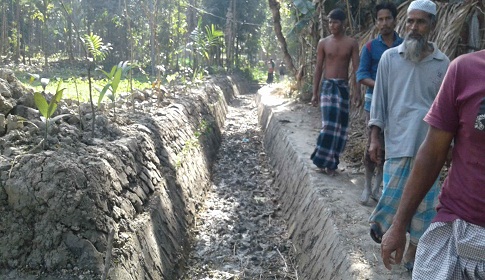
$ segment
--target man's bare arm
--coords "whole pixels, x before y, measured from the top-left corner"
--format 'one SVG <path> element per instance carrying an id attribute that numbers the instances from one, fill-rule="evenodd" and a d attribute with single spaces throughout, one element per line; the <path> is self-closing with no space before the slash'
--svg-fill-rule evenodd
<path id="1" fill-rule="evenodd" d="M 369 150 L 368 148 L 369 155 L 372 161 L 378 164 L 381 164 L 383 160 L 382 157 L 382 150 L 381 143 L 379 139 L 379 135 L 381 132 L 381 128 L 377 126 L 374 125 L 370 127 L 371 131 L 370 132 L 370 141 Z"/>
<path id="2" fill-rule="evenodd" d="M 359 47 L 357 41 L 358 40 L 353 39 L 352 51 L 352 55 L 351 59 L 352 63 L 352 81 L 354 86 L 353 89 L 352 97 L 352 101 L 356 107 L 360 107 L 361 103 L 361 98 L 360 87 L 356 80 L 356 71 L 358 70 L 360 58 L 359 55 Z"/>
<path id="3" fill-rule="evenodd" d="M 374 80 L 370 78 L 367 78 L 363 79 L 359 82 L 362 84 L 368 87 L 373 88 L 375 84 L 375 80 Z"/>
<path id="4" fill-rule="evenodd" d="M 453 138 L 453 134 L 430 126 L 427 135 L 416 156 L 414 165 L 409 178 L 405 186 L 398 209 L 394 217 L 392 225 L 383 237 L 381 248 L 381 254 L 385 267 L 391 270 L 391 264 L 396 264 L 401 262 L 404 251 L 406 239 L 406 229 L 419 205 L 436 180 L 445 162 L 451 142 Z M 394 256 L 391 255 L 395 252 Z"/>
<path id="5" fill-rule="evenodd" d="M 319 104 L 319 95 L 318 95 L 320 88 L 319 90 L 323 69 L 323 64 L 325 57 L 324 44 L 324 40 L 326 39 L 321 39 L 318 44 L 317 47 L 317 52 L 316 63 L 314 72 L 313 85 L 312 104 L 315 106 Z"/>

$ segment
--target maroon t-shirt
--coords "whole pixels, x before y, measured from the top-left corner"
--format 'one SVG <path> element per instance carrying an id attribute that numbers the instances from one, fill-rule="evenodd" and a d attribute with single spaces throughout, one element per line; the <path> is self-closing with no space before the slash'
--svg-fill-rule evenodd
<path id="1" fill-rule="evenodd" d="M 437 208 L 438 212 L 434 221 L 449 222 L 458 218 L 470 223 L 485 227 L 485 50 L 474 53 L 463 55 L 455 59 L 450 65 L 439 92 L 430 110 L 424 120 L 432 126 L 442 130 L 454 133 L 454 146 L 452 156 L 452 166 L 444 183 L 440 197 L 440 202 Z"/>

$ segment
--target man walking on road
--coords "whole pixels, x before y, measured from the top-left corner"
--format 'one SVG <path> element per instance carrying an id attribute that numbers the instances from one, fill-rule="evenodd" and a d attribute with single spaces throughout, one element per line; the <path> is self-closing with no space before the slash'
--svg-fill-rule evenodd
<path id="1" fill-rule="evenodd" d="M 485 50 L 460 56 L 452 62 L 436 99 L 424 120 L 429 124 L 428 134 L 418 152 L 410 177 L 405 186 L 401 201 L 392 225 L 384 236 L 381 247 L 381 253 L 385 266 L 390 270 L 392 264 L 401 263 L 406 240 L 406 228 L 421 201 L 432 186 L 434 178 L 438 176 L 447 156 L 450 145 L 454 141 L 452 153 L 453 163 L 444 182 L 436 217 L 419 241 L 413 273 L 413 279 L 485 279 L 485 128 Z"/>
<path id="2" fill-rule="evenodd" d="M 403 43 L 397 47 L 385 51 L 380 60 L 372 100 L 369 125 L 371 129 L 371 142 L 369 148 L 369 153 L 372 160 L 378 164 L 382 162 L 381 145 L 379 139 L 379 133 L 384 129 L 385 141 L 385 156 L 383 181 L 384 189 L 377 205 L 369 219 L 371 238 L 380 244 L 383 233 L 389 229 L 401 198 L 403 188 L 408 178 L 418 149 L 426 136 L 427 126 L 423 119 L 434 101 L 449 64 L 449 59 L 437 48 L 436 44 L 427 41 L 436 20 L 436 6 L 431 0 L 414 0 L 407 9 L 406 30 L 407 34 Z M 438 179 L 433 177 L 434 183 L 430 190 L 413 216 L 406 228 L 410 235 L 409 245 L 404 258 L 404 264 L 407 269 L 412 269 L 418 240 L 427 228 L 436 214 L 435 208 L 439 192 Z"/>
<path id="3" fill-rule="evenodd" d="M 349 92 L 348 88 L 349 70 L 349 65 L 352 61 L 354 85 L 352 95 L 352 99 L 356 106 L 360 105 L 360 95 L 357 90 L 357 85 L 355 82 L 355 72 L 359 64 L 358 44 L 356 40 L 345 35 L 345 27 L 346 17 L 344 12 L 340 9 L 334 9 L 328 14 L 329 22 L 329 27 L 331 35 L 320 40 L 317 47 L 317 58 L 314 75 L 312 104 L 316 106 L 320 103 L 322 118 L 322 128 L 317 140 L 317 146 L 311 156 L 312 161 L 321 171 L 334 176 L 339 163 L 339 158 L 345 147 L 347 139 L 347 131 L 349 120 Z"/>
<path id="4" fill-rule="evenodd" d="M 268 70 L 266 83 L 269 84 L 273 83 L 274 77 L 274 75 L 275 63 L 273 59 L 271 59 L 267 62 L 268 68 Z"/>
<path id="5" fill-rule="evenodd" d="M 392 2 L 385 2 L 377 5 L 375 9 L 376 15 L 376 26 L 379 32 L 378 37 L 366 43 L 361 52 L 359 68 L 357 72 L 357 82 L 359 82 L 367 87 L 364 104 L 365 122 L 369 123 L 372 96 L 377 72 L 378 64 L 384 51 L 392 47 L 396 47 L 404 41 L 394 30 L 396 26 L 397 8 Z M 377 202 L 379 198 L 379 189 L 382 182 L 382 163 L 378 165 L 371 160 L 368 151 L 370 140 L 370 130 L 368 129 L 368 139 L 366 149 L 364 155 L 365 179 L 364 189 L 360 198 L 360 202 L 366 206 L 370 197 Z M 379 140 L 384 149 L 384 137 L 382 131 L 379 135 Z M 372 179 L 376 172 L 374 185 L 372 188 Z"/>

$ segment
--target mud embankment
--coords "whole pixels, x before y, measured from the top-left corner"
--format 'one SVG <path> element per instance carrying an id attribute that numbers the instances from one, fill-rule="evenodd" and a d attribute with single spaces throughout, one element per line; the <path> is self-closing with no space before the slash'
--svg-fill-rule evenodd
<path id="1" fill-rule="evenodd" d="M 134 114 L 128 109 L 132 104 L 119 105 L 116 115 L 109 111 L 96 117 L 95 138 L 90 130 L 79 130 L 80 124 L 90 122 L 91 115 L 86 111 L 76 120 L 78 109 L 73 102 L 61 102 L 58 113 L 70 115 L 54 123 L 50 127 L 47 149 L 38 149 L 44 131 L 41 125 L 34 125 L 22 116 L 19 127 L 9 129 L 0 140 L 0 212 L 0 279 L 72 279 L 80 276 L 84 279 L 99 279 L 105 269 L 105 257 L 111 255 L 108 279 L 175 279 L 188 247 L 188 228 L 192 225 L 195 213 L 210 183 L 210 169 L 221 141 L 220 129 L 224 121 L 227 108 L 226 101 L 239 94 L 241 84 L 228 77 L 219 77 L 201 83 L 198 87 L 176 97 L 166 97 L 162 105 L 157 98 L 145 95 L 137 101 Z M 21 105 L 37 120 L 30 91 L 19 87 L 10 71 L 3 69 L 0 78 L 7 91 L 1 91 L 2 98 L 13 104 L 3 114 L 8 117 Z M 111 231 L 115 233 L 112 241 L 108 238 Z M 12 94 L 11 89 L 17 89 L 16 94 Z"/>

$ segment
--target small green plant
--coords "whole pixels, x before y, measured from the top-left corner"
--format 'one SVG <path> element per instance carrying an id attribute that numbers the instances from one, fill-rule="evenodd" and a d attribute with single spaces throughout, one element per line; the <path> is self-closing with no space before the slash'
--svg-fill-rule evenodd
<path id="1" fill-rule="evenodd" d="M 202 135 L 210 133 L 212 130 L 212 126 L 211 128 L 210 123 L 205 120 L 202 120 L 197 129 L 195 133 L 194 131 L 194 135 L 198 140 Z"/>
<path id="2" fill-rule="evenodd" d="M 184 144 L 181 153 L 177 155 L 176 164 L 175 163 L 176 168 L 180 168 L 182 163 L 182 159 L 188 155 L 192 151 L 190 150 L 196 149 L 200 147 L 200 143 L 199 142 L 202 135 L 210 133 L 212 130 L 212 126 L 211 128 L 210 123 L 205 120 L 202 120 L 197 129 L 194 133 L 194 136 L 190 139 L 184 142 Z"/>
<path id="3" fill-rule="evenodd" d="M 180 77 L 180 73 L 179 72 L 175 72 L 175 73 L 168 75 L 166 77 L 167 82 L 169 87 L 171 91 L 175 93 L 175 88 L 176 80 Z"/>
<path id="4" fill-rule="evenodd" d="M 32 85 L 34 81 L 38 80 L 40 79 L 40 75 L 36 74 L 34 74 L 28 73 L 29 77 L 30 76 L 29 80 L 29 84 L 31 84 Z"/>
<path id="5" fill-rule="evenodd" d="M 92 82 L 91 71 L 95 68 L 96 62 L 104 60 L 109 53 L 112 48 L 110 44 L 104 44 L 101 37 L 95 34 L 91 33 L 86 35 L 81 39 L 84 45 L 86 52 L 86 59 L 88 62 L 88 72 L 89 94 L 89 98 L 91 105 L 92 115 L 93 115 L 91 124 L 92 128 L 92 135 L 94 138 L 95 122 L 95 109 L 93 100 L 92 89 Z"/>
<path id="6" fill-rule="evenodd" d="M 100 70 L 105 76 L 108 82 L 100 91 L 100 94 L 98 100 L 98 108 L 102 100 L 108 91 L 111 93 L 107 95 L 114 105 L 116 98 L 116 94 L 118 87 L 123 75 L 127 73 L 131 68 L 128 61 L 122 61 L 117 65 L 113 66 L 109 74 L 105 70 Z M 116 118 L 115 106 L 113 106 L 115 116 Z"/>
<path id="7" fill-rule="evenodd" d="M 193 135 L 195 136 L 184 142 L 183 147 L 181 151 L 177 156 L 175 167 L 178 168 L 180 168 L 182 163 L 182 159 L 188 156 L 190 152 L 194 149 L 194 150 L 200 147 L 198 136 Z"/>
<path id="8" fill-rule="evenodd" d="M 45 123 L 45 131 L 43 144 L 43 148 L 45 148 L 45 142 L 47 141 L 48 129 L 51 119 L 53 115 L 57 109 L 58 104 L 62 98 L 62 95 L 65 88 L 61 88 L 62 82 L 59 82 L 57 88 L 56 93 L 50 102 L 48 103 L 46 98 L 39 92 L 34 92 L 34 101 L 39 111 L 42 115 L 44 119 L 43 120 Z"/>

